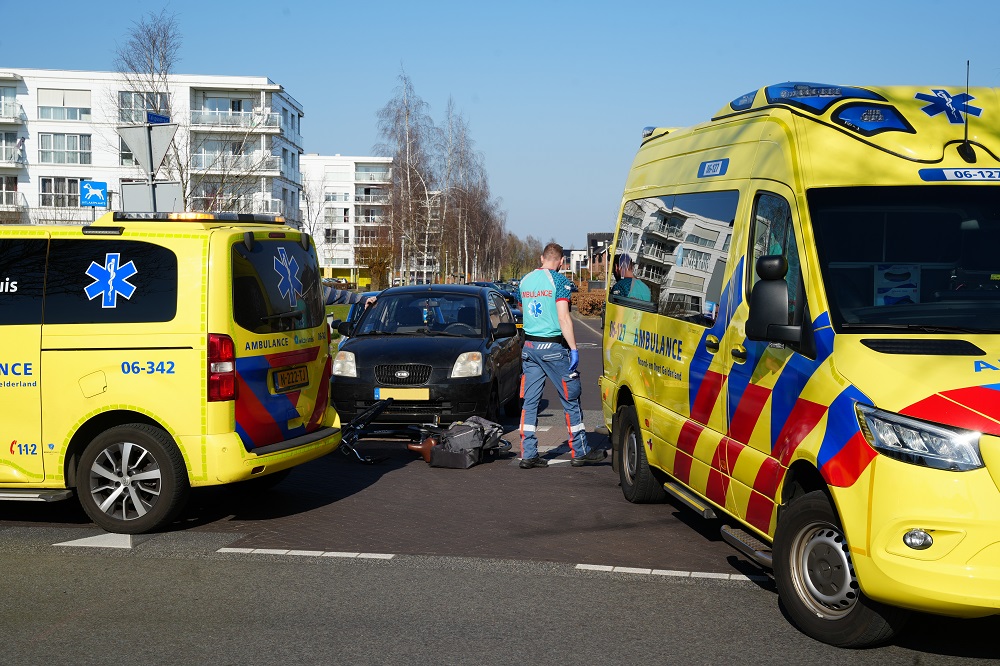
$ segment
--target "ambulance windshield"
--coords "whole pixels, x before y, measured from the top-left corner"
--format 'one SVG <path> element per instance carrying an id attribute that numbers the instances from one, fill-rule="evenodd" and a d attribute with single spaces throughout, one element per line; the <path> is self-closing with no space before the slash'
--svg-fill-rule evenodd
<path id="1" fill-rule="evenodd" d="M 976 332 L 1000 332 L 1000 186 L 943 186 L 826 188 L 808 191 L 808 199 L 820 265 L 829 300 L 832 323 L 838 332 L 908 331 L 917 333 Z"/>

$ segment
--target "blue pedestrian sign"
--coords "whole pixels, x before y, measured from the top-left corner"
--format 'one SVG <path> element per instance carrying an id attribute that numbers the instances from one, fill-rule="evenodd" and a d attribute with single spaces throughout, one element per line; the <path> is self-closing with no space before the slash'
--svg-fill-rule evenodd
<path id="1" fill-rule="evenodd" d="M 162 115 L 147 111 L 146 116 L 148 124 L 168 124 L 170 120 L 169 116 Z"/>
<path id="2" fill-rule="evenodd" d="M 107 182 L 85 181 L 81 181 L 80 204 L 81 207 L 107 207 Z"/>

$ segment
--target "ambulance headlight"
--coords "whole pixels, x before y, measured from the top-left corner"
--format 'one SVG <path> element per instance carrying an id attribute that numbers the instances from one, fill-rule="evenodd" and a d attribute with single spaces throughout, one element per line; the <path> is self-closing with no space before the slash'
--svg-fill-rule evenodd
<path id="1" fill-rule="evenodd" d="M 930 423 L 885 411 L 858 403 L 856 410 L 862 432 L 870 444 L 882 454 L 908 463 L 950 471 L 967 471 L 984 467 L 978 445 L 982 433 Z"/>
<path id="2" fill-rule="evenodd" d="M 483 355 L 479 352 L 466 352 L 459 355 L 451 371 L 451 377 L 456 378 L 478 376 L 482 375 L 483 361 Z"/>
<path id="3" fill-rule="evenodd" d="M 334 359 L 332 366 L 332 374 L 336 376 L 351 377 L 357 377 L 357 370 L 354 352 L 338 351 Z"/>

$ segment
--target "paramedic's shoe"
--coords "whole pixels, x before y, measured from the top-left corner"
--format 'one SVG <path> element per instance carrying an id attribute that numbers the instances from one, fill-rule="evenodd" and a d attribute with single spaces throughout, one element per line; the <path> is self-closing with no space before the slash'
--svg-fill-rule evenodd
<path id="1" fill-rule="evenodd" d="M 548 467 L 548 462 L 544 459 L 536 456 L 532 458 L 522 459 L 519 464 L 520 469 L 528 469 L 538 467 Z"/>
<path id="2" fill-rule="evenodd" d="M 590 450 L 587 454 L 573 458 L 570 465 L 577 467 L 591 464 L 595 464 L 603 462 L 607 456 L 607 452 L 603 449 L 597 449 L 595 448 Z"/>

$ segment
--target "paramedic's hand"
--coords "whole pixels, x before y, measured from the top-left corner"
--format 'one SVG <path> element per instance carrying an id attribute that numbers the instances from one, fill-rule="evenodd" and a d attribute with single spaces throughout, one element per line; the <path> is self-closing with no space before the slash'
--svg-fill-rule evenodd
<path id="1" fill-rule="evenodd" d="M 577 372 L 579 361 L 579 353 L 577 349 L 570 349 L 570 364 L 568 370 L 570 375 Z"/>

